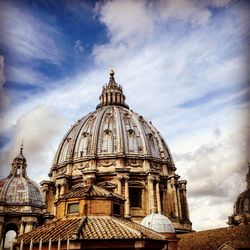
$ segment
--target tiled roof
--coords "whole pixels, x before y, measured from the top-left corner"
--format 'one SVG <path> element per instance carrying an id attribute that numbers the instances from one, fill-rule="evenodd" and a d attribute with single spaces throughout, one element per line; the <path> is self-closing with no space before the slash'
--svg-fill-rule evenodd
<path id="1" fill-rule="evenodd" d="M 115 197 L 120 199 L 124 199 L 123 196 L 121 196 L 112 192 L 110 192 L 100 187 L 93 185 L 86 185 L 88 186 L 79 187 L 62 196 L 62 198 L 69 198 L 88 197 Z"/>
<path id="2" fill-rule="evenodd" d="M 59 237 L 62 240 L 66 240 L 69 238 L 70 240 L 77 239 L 93 240 L 106 239 L 143 239 L 160 240 L 164 240 L 163 236 L 157 233 L 138 224 L 128 220 L 109 216 L 87 216 L 82 218 L 68 219 L 58 220 L 44 225 L 35 229 L 31 232 L 19 237 L 20 241 L 22 237 L 25 243 L 29 243 L 32 239 L 34 243 L 38 243 L 42 237 L 43 242 L 48 242 L 51 237 L 51 241 L 58 241 Z"/>
<path id="3" fill-rule="evenodd" d="M 237 249 L 250 249 L 250 225 L 243 225 L 241 226 L 229 227 L 203 231 L 186 234 L 178 235 L 181 239 L 178 244 L 178 249 L 183 250 L 189 250 L 193 249 L 198 250 L 215 250 L 222 246 L 225 243 L 230 246 Z"/>

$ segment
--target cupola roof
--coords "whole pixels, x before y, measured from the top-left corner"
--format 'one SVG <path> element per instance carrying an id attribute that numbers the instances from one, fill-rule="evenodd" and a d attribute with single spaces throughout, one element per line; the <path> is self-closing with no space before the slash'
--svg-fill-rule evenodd
<path id="1" fill-rule="evenodd" d="M 246 214 L 244 213 L 250 214 L 250 165 L 248 162 L 248 172 L 246 176 L 246 183 L 247 183 L 246 187 L 247 187 L 245 191 L 240 194 L 237 198 L 234 205 L 234 214 Z"/>
<path id="2" fill-rule="evenodd" d="M 15 157 L 12 163 L 12 167 L 10 173 L 7 178 L 0 180 L 0 203 L 8 205 L 30 205 L 40 207 L 44 207 L 44 202 L 42 192 L 40 188 L 37 183 L 32 180 L 28 178 L 26 170 L 27 166 L 26 159 L 23 154 L 23 144 L 21 144 L 19 155 Z"/>
<path id="3" fill-rule="evenodd" d="M 159 233 L 174 233 L 175 231 L 172 222 L 165 216 L 159 213 L 151 213 L 151 214 L 147 216 L 142 220 L 140 224 Z"/>

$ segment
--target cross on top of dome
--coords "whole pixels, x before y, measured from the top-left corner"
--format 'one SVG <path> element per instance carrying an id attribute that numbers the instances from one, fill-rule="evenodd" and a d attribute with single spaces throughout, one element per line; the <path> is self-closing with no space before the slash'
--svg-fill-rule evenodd
<path id="1" fill-rule="evenodd" d="M 110 105 L 115 105 L 125 107 L 125 108 L 129 108 L 127 104 L 125 102 L 126 97 L 125 96 L 123 93 L 123 90 L 121 85 L 116 83 L 115 78 L 114 79 L 115 72 L 113 68 L 111 68 L 109 72 L 110 77 L 109 79 L 109 83 L 104 85 L 103 87 L 101 96 L 99 97 L 100 103 L 97 107 L 98 108 Z"/>

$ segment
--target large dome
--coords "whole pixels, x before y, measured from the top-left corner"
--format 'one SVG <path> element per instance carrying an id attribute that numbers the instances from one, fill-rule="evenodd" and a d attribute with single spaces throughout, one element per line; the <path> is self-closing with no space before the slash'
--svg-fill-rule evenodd
<path id="1" fill-rule="evenodd" d="M 163 139 L 159 133 L 150 122 L 147 122 L 143 117 L 124 107 L 108 105 L 103 107 L 98 108 L 95 112 L 90 113 L 75 123 L 63 139 L 57 151 L 53 166 L 63 166 L 70 162 L 75 163 L 95 158 L 126 157 L 133 158 L 152 159 L 156 161 L 162 162 L 167 160 L 171 160 L 171 156 L 167 146 Z"/>

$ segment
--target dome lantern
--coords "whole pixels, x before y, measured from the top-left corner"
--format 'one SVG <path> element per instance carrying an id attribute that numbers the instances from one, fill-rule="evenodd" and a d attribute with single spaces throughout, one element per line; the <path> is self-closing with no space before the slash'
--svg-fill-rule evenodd
<path id="1" fill-rule="evenodd" d="M 101 96 L 99 97 L 100 103 L 97 107 L 98 110 L 98 108 L 110 105 L 114 105 L 121 106 L 127 108 L 129 108 L 127 104 L 125 102 L 126 97 L 125 96 L 123 93 L 122 87 L 121 85 L 116 83 L 115 78 L 114 79 L 115 72 L 113 68 L 111 68 L 109 72 L 110 76 L 109 81 L 109 83 L 103 86 L 103 88 Z"/>
<path id="2" fill-rule="evenodd" d="M 26 159 L 23 154 L 23 142 L 20 146 L 20 152 L 18 156 L 14 158 L 13 162 L 12 163 L 12 168 L 10 174 L 10 176 L 18 176 L 26 178 L 27 177 L 27 173 L 26 170 L 27 166 Z"/>

